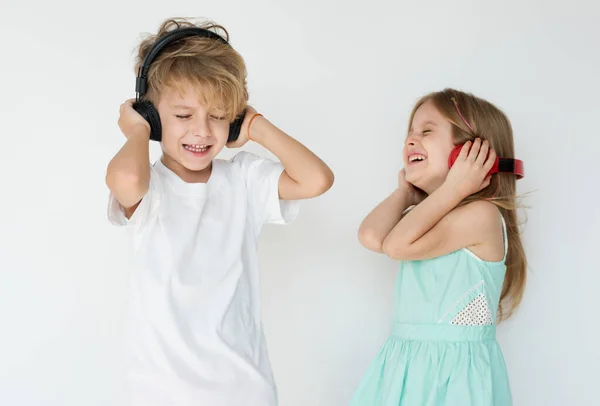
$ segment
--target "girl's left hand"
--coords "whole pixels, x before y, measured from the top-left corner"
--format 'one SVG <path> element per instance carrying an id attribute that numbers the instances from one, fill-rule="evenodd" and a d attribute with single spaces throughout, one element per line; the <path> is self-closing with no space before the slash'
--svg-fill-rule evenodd
<path id="1" fill-rule="evenodd" d="M 473 142 L 469 141 L 464 144 L 459 155 L 448 174 L 445 183 L 464 198 L 480 191 L 489 185 L 491 181 L 491 175 L 487 175 L 496 161 L 496 154 L 494 150 L 489 147 L 489 143 L 486 139 L 483 143 L 479 137 Z"/>
<path id="2" fill-rule="evenodd" d="M 427 194 L 410 183 L 406 179 L 406 173 L 404 168 L 399 172 L 398 179 L 398 190 L 404 194 L 408 197 L 408 201 L 411 206 L 416 205 L 423 201 L 427 196 Z"/>
<path id="3" fill-rule="evenodd" d="M 249 135 L 249 123 L 252 118 L 257 112 L 252 106 L 248 105 L 246 108 L 246 112 L 244 120 L 237 140 L 226 144 L 227 148 L 237 148 L 241 147 L 245 144 L 250 140 Z"/>

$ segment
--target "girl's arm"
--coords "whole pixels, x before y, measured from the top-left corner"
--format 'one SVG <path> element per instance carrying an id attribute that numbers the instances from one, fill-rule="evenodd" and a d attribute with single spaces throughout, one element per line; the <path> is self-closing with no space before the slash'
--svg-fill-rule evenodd
<path id="1" fill-rule="evenodd" d="M 470 143 L 465 144 L 458 159 L 448 174 L 445 183 L 403 217 L 384 240 L 382 251 L 393 259 L 412 260 L 431 258 L 447 254 L 456 250 L 484 243 L 490 239 L 490 235 L 497 235 L 496 231 L 501 224 L 497 208 L 491 203 L 484 201 L 478 201 L 456 208 L 464 198 L 488 186 L 491 179 L 487 174 L 493 165 L 496 155 L 492 150 L 488 158 L 488 145 L 487 141 L 482 145 L 478 139 L 469 153 Z"/>
<path id="2" fill-rule="evenodd" d="M 424 193 L 418 191 L 405 181 L 405 173 L 403 169 L 398 176 L 398 188 L 389 196 L 368 214 L 359 227 L 358 236 L 360 243 L 366 248 L 373 251 L 381 253 L 383 252 L 382 246 L 385 239 L 394 227 L 397 225 L 406 209 L 413 205 L 417 204 L 425 197 Z"/>
<path id="3" fill-rule="evenodd" d="M 432 258 L 444 255 L 462 248 L 474 246 L 485 242 L 492 236 L 498 235 L 501 225 L 497 207 L 487 201 L 477 201 L 455 208 L 462 199 L 457 198 L 455 192 L 446 187 L 440 187 L 420 204 L 415 207 L 408 213 L 398 223 L 384 240 L 382 250 L 387 256 L 397 260 L 416 260 Z"/>

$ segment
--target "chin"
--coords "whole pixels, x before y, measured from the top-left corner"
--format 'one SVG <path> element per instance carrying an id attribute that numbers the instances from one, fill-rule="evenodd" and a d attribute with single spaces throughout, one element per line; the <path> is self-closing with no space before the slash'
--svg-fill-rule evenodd
<path id="1" fill-rule="evenodd" d="M 208 168 L 212 162 L 212 157 L 209 159 L 203 159 L 202 161 L 198 161 L 182 160 L 181 163 L 186 169 L 190 171 L 199 172 L 204 170 Z"/>
<path id="2" fill-rule="evenodd" d="M 408 183 L 415 187 L 424 191 L 427 190 L 428 182 L 417 176 L 412 175 L 414 176 L 407 175 L 405 179 Z"/>
<path id="3" fill-rule="evenodd" d="M 407 173 L 405 177 L 405 180 L 409 183 L 413 185 L 415 185 L 415 183 L 418 183 L 419 177 L 415 175 L 417 174 L 411 173 Z"/>

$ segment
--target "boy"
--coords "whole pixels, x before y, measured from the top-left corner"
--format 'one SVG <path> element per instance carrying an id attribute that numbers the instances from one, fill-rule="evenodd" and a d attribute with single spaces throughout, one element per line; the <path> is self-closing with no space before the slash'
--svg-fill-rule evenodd
<path id="1" fill-rule="evenodd" d="M 115 224 L 127 226 L 132 232 L 138 268 L 132 277 L 131 310 L 131 353 L 127 377 L 130 405 L 272 406 L 277 404 L 277 395 L 262 328 L 258 265 L 256 247 L 261 228 L 266 223 L 288 224 L 296 217 L 299 201 L 324 194 L 333 185 L 333 173 L 324 162 L 247 105 L 246 69 L 242 58 L 226 41 L 209 36 L 187 36 L 168 45 L 154 60 L 148 74 L 148 90 L 144 97 L 155 106 L 160 118 L 162 158 L 152 165 L 149 161 L 150 124 L 134 109 L 132 99 L 121 106 L 119 126 L 128 140 L 107 166 L 106 183 L 110 190 L 109 219 Z M 242 151 L 229 161 L 215 158 L 224 146 L 241 147 L 249 140 L 259 143 L 278 157 L 280 163 Z M 139 48 L 138 69 L 155 43 L 171 30 L 197 26 L 185 20 L 166 20 L 156 36 L 144 40 Z M 246 111 L 238 138 L 228 143 L 231 121 Z M 201 27 L 214 32 L 224 27 L 206 24 Z"/>

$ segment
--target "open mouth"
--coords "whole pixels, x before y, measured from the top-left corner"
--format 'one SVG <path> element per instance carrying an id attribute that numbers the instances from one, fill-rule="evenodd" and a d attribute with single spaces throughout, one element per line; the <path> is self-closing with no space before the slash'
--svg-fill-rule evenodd
<path id="1" fill-rule="evenodd" d="M 420 154 L 413 154 L 408 157 L 408 163 L 410 164 L 424 161 L 426 158 L 424 155 Z"/>
<path id="2" fill-rule="evenodd" d="M 201 144 L 185 144 L 184 143 L 183 148 L 194 155 L 199 156 L 205 155 L 209 150 L 212 146 L 211 145 Z"/>

